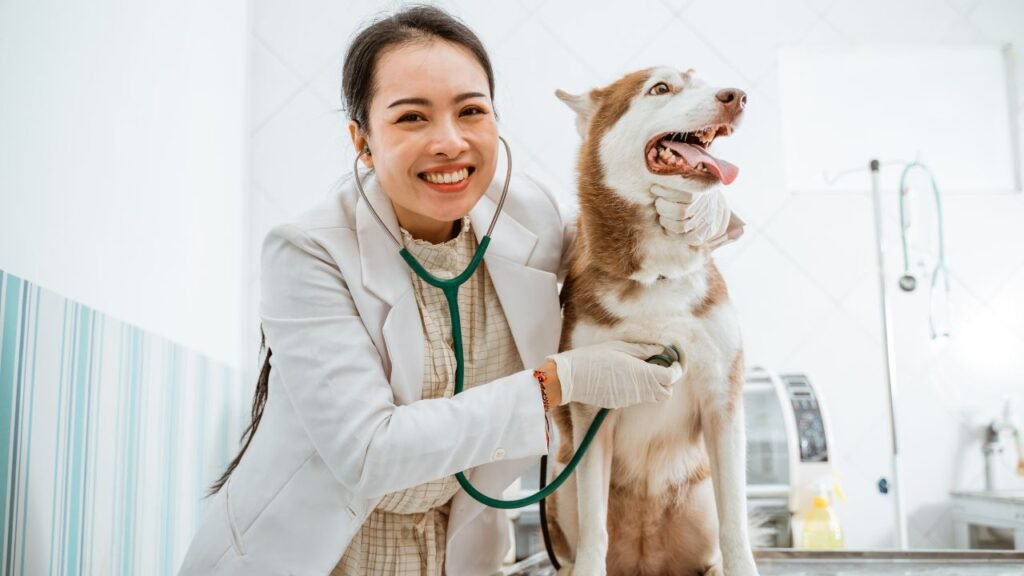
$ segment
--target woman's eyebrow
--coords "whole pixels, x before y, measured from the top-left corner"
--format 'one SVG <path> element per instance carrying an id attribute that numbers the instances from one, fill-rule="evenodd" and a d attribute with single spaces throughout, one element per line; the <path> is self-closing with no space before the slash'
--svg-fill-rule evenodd
<path id="1" fill-rule="evenodd" d="M 428 99 L 420 97 L 412 97 L 399 99 L 391 103 L 387 108 L 392 108 L 398 106 L 407 105 L 430 106 L 430 101 Z M 482 98 L 486 98 L 485 94 L 477 92 L 469 92 L 460 94 L 453 98 L 452 103 L 458 103 L 468 99 L 480 97 Z"/>

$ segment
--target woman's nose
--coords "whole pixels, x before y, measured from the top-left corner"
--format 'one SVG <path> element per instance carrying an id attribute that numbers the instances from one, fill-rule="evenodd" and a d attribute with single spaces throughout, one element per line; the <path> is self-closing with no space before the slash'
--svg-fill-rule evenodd
<path id="1" fill-rule="evenodd" d="M 460 126 L 454 121 L 441 121 L 435 123 L 430 145 L 430 153 L 436 155 L 440 154 L 450 158 L 455 158 L 468 149 L 469 145 L 464 133 Z"/>

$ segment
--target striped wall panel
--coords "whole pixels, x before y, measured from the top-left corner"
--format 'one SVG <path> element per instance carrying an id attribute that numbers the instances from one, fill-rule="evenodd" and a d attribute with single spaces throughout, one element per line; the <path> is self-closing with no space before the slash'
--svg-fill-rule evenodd
<path id="1" fill-rule="evenodd" d="M 240 374 L 191 351 L 0 271 L 0 574 L 15 576 L 58 575 L 175 574 L 203 511 L 205 489 L 233 455 L 241 429 Z"/>

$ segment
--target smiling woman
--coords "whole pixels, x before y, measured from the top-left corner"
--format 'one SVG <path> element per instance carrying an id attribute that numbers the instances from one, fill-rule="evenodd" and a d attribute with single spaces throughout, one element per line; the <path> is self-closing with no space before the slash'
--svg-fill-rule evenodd
<path id="1" fill-rule="evenodd" d="M 499 142 L 491 66 L 479 39 L 462 23 L 434 7 L 415 7 L 376 21 L 357 35 L 345 56 L 343 93 L 350 119 L 349 132 L 364 167 L 327 202 L 272 230 L 263 244 L 260 317 L 268 346 L 241 452 L 214 485 L 209 511 L 188 552 L 181 574 L 489 574 L 497 570 L 508 546 L 508 523 L 502 510 L 484 507 L 461 488 L 455 474 L 463 471 L 482 494 L 497 496 L 547 450 L 546 411 L 569 400 L 612 409 L 663 398 L 682 370 L 648 364 L 642 360 L 662 351 L 662 345 L 611 342 L 558 354 L 560 315 L 557 286 L 566 269 L 575 226 L 561 215 L 553 194 L 528 177 L 495 178 Z M 442 279 L 461 276 L 480 249 L 487 254 L 455 296 L 462 323 L 449 322 L 448 293 L 412 274 L 394 242 L 431 274 Z M 577 358 L 576 369 L 563 371 L 550 357 Z M 466 391 L 454 395 L 460 378 Z"/>

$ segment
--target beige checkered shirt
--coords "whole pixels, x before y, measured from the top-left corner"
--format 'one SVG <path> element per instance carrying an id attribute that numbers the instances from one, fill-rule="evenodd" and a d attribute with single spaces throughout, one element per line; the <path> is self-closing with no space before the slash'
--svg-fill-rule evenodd
<path id="1" fill-rule="evenodd" d="M 446 532 L 451 497 L 460 489 L 454 475 L 386 495 L 367 519 L 332 572 L 332 576 L 403 575 L 440 576 L 444 574 Z M 460 287 L 458 298 L 463 336 L 465 388 L 494 380 L 524 369 L 492 282 L 483 263 L 474 275 Z M 442 291 L 428 284 L 410 271 L 424 330 L 424 377 L 422 399 L 453 396 L 456 368 L 448 307 Z M 401 230 L 405 247 L 433 274 L 441 278 L 452 278 L 462 272 L 470 262 L 478 245 L 468 217 L 464 217 L 457 237 L 439 245 L 412 238 L 405 228 Z"/>

